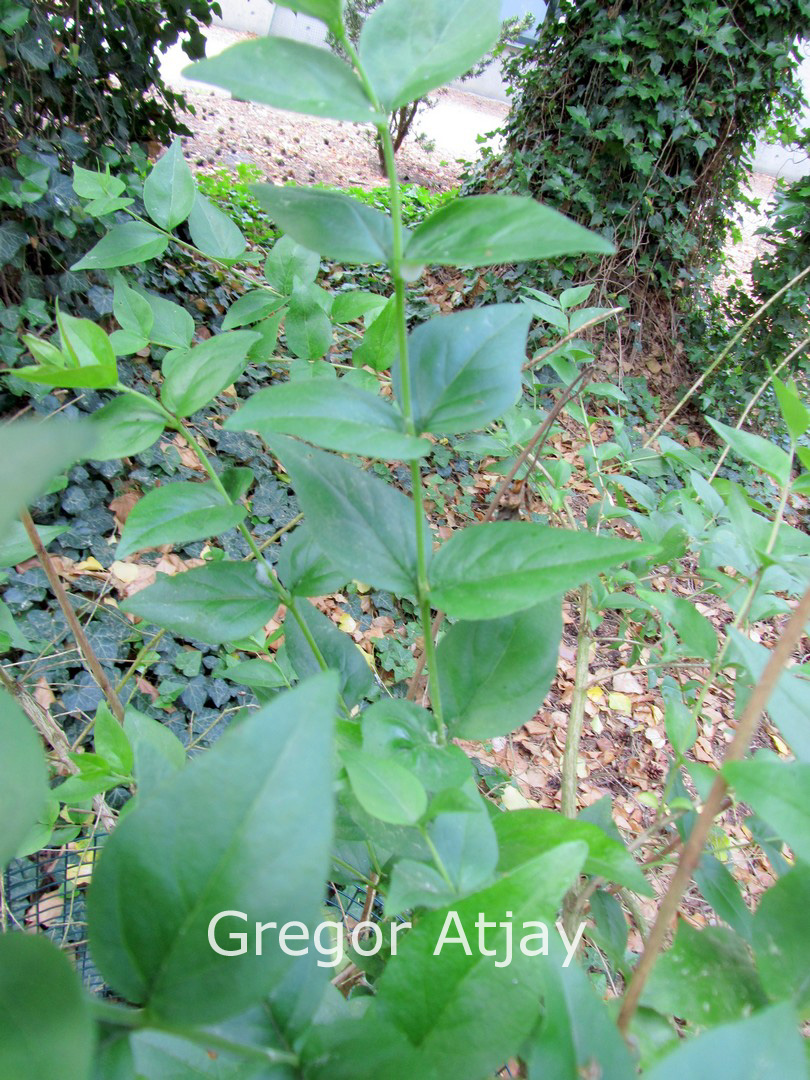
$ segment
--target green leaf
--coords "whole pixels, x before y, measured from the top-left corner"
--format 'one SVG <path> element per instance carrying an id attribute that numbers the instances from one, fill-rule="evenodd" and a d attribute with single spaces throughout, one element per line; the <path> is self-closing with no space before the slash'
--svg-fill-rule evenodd
<path id="1" fill-rule="evenodd" d="M 810 862 L 810 763 L 784 762 L 761 753 L 755 759 L 724 764 L 722 772 L 740 799 L 750 804 L 753 808 L 793 850 L 798 858 Z"/>
<path id="2" fill-rule="evenodd" d="M 256 289 L 244 294 L 229 309 L 222 323 L 222 330 L 226 331 L 255 323 L 277 312 L 284 304 L 284 299 L 273 295 L 266 289 Z"/>
<path id="3" fill-rule="evenodd" d="M 562 628 L 560 598 L 499 619 L 456 623 L 440 641 L 437 656 L 440 692 L 445 720 L 453 737 L 484 740 L 513 731 L 532 718 L 545 697 L 556 671 Z"/>
<path id="4" fill-rule="evenodd" d="M 434 554 L 430 576 L 432 605 L 454 616 L 473 620 L 496 618 L 526 609 L 571 589 L 599 573 L 655 550 L 650 546 L 581 531 L 564 530 L 533 523 L 499 522 L 472 526 L 456 533 Z"/>
<path id="5" fill-rule="evenodd" d="M 734 428 L 707 416 L 707 421 L 719 436 L 728 444 L 735 454 L 774 478 L 782 487 L 790 482 L 790 458 L 782 449 L 761 436 Z"/>
<path id="6" fill-rule="evenodd" d="M 673 946 L 659 957 L 642 995 L 642 1002 L 661 1013 L 686 1019 L 698 1027 L 707 1027 L 728 1022 L 765 1004 L 766 1000 L 745 941 L 731 930 L 711 926 L 699 931 L 681 920 Z"/>
<path id="7" fill-rule="evenodd" d="M 636 592 L 640 598 L 656 608 L 672 626 L 692 655 L 704 659 L 713 660 L 717 653 L 718 643 L 716 631 L 709 620 L 699 612 L 690 600 L 671 591 L 661 593 L 639 588 Z"/>
<path id="8" fill-rule="evenodd" d="M 370 123 L 378 119 L 359 79 L 347 64 L 326 50 L 280 37 L 263 37 L 233 45 L 223 52 L 184 69 L 183 77 L 228 89 L 234 97 L 300 113 L 362 123 Z"/>
<path id="9" fill-rule="evenodd" d="M 126 185 L 122 179 L 110 175 L 109 171 L 102 173 L 87 170 L 75 164 L 73 170 L 73 188 L 76 194 L 82 198 L 94 200 L 106 198 L 115 198 L 123 193 Z"/>
<path id="10" fill-rule="evenodd" d="M 535 1034 L 531 1036 L 522 1055 L 527 1062 L 530 1077 L 545 1080 L 570 1080 L 581 1077 L 597 1076 L 602 1080 L 633 1080 L 637 1075 L 636 1067 L 610 1013 L 594 992 L 587 976 L 575 962 L 566 967 L 562 967 L 564 956 L 552 949 L 550 958 L 543 960 L 544 995 L 543 1018 Z"/>
<path id="11" fill-rule="evenodd" d="M 398 955 L 387 964 L 366 1018 L 371 1026 L 383 1018 L 405 1035 L 412 1060 L 409 1073 L 403 1070 L 397 1075 L 424 1076 L 482 1077 L 493 1074 L 509 1057 L 518 1053 L 524 1039 L 537 1023 L 538 1001 L 546 957 L 525 955 L 515 946 L 512 961 L 508 966 L 494 967 L 506 955 L 506 928 L 515 926 L 520 943 L 524 920 L 542 921 L 552 926 L 565 890 L 576 880 L 585 855 L 584 844 L 564 844 L 509 873 L 493 885 L 451 906 L 469 943 L 471 955 L 467 955 L 462 944 L 445 943 L 435 955 L 449 914 L 446 910 L 427 912 L 399 944 Z M 481 955 L 476 922 L 482 912 L 488 922 L 499 924 L 486 931 L 486 945 L 496 956 Z M 450 923 L 449 934 L 454 937 L 458 930 Z M 529 946 L 539 948 L 537 938 Z M 392 1075 L 386 1069 L 378 1075 Z"/>
<path id="12" fill-rule="evenodd" d="M 366 18 L 359 40 L 360 58 L 376 94 L 385 110 L 391 112 L 467 72 L 496 44 L 500 28 L 500 6 L 497 0 L 387 0 Z"/>
<path id="13" fill-rule="evenodd" d="M 208 564 L 173 576 L 159 574 L 156 583 L 128 598 L 121 606 L 121 611 L 138 616 L 188 639 L 214 644 L 244 639 L 257 631 L 271 619 L 278 605 L 278 598 L 267 580 L 266 569 L 251 563 L 223 561 Z"/>
<path id="14" fill-rule="evenodd" d="M 110 343 L 113 348 L 116 357 L 123 357 L 132 355 L 148 347 L 149 342 L 147 337 L 141 337 L 122 330 L 116 330 L 111 333 L 110 338 Z"/>
<path id="15" fill-rule="evenodd" d="M 368 813 L 382 821 L 396 825 L 413 825 L 421 818 L 427 808 L 427 795 L 422 784 L 413 773 L 390 758 L 375 757 L 365 752 L 344 750 L 341 754 L 341 759 L 346 768 L 353 792 L 363 808 Z"/>
<path id="16" fill-rule="evenodd" d="M 697 1037 L 680 1042 L 675 1050 L 644 1073 L 645 1080 L 716 1080 L 720 1077 L 732 1077 L 736 1080 L 806 1080 L 807 1068 L 803 1043 L 798 1031 L 797 1017 L 788 1005 L 779 1005 L 758 1012 L 753 1016 L 720 1026 Z"/>
<path id="17" fill-rule="evenodd" d="M 0 691 L 0 720 L 3 742 L 3 752 L 0 758 L 0 818 L 2 825 L 0 836 L 0 870 L 16 855 L 19 847 L 45 807 L 48 798 L 47 767 L 42 746 L 31 723 L 14 701 L 5 691 Z"/>
<path id="18" fill-rule="evenodd" d="M 800 864 L 782 876 L 762 896 L 753 919 L 752 944 L 755 952 L 757 967 L 767 994 L 774 1000 L 791 999 L 806 1019 L 810 1013 L 810 939 L 806 933 L 808 896 L 810 898 L 810 865 Z"/>
<path id="19" fill-rule="evenodd" d="M 559 297 L 560 305 L 563 310 L 568 310 L 586 302 L 593 291 L 595 285 L 583 285 L 563 290 Z"/>
<path id="20" fill-rule="evenodd" d="M 139 802 L 148 796 L 166 780 L 185 767 L 186 755 L 184 746 L 173 732 L 158 721 L 130 707 L 126 708 L 123 730 L 131 745 L 134 756 L 134 774 L 137 785 L 137 793 Z"/>
<path id="21" fill-rule="evenodd" d="M 306 600 L 297 606 L 298 612 L 311 633 L 330 670 L 338 672 L 340 678 L 339 693 L 350 709 L 368 696 L 374 684 L 373 675 L 362 653 L 350 636 L 339 629 L 332 621 Z M 292 614 L 288 612 L 284 625 L 288 657 L 299 679 L 303 680 L 318 672 L 319 665 L 301 629 Z"/>
<path id="22" fill-rule="evenodd" d="M 248 358 L 251 363 L 259 364 L 269 362 L 275 354 L 281 321 L 285 314 L 285 309 L 281 308 L 276 314 L 253 325 L 252 329 L 260 336 L 249 349 Z"/>
<path id="23" fill-rule="evenodd" d="M 741 895 L 740 888 L 732 875 L 725 865 L 711 855 L 704 854 L 695 875 L 695 880 L 703 896 L 711 905 L 719 917 L 749 943 L 752 935 L 752 915 Z"/>
<path id="24" fill-rule="evenodd" d="M 356 368 L 367 366 L 378 372 L 386 370 L 394 365 L 399 353 L 398 330 L 399 324 L 395 297 L 391 297 L 384 305 L 379 313 L 367 328 L 360 344 L 353 352 L 352 361 Z"/>
<path id="25" fill-rule="evenodd" d="M 434 318 L 416 328 L 409 337 L 408 352 L 414 419 L 417 431 L 428 431 L 435 434 L 455 434 L 483 428 L 517 402 L 521 391 L 521 371 L 526 358 L 526 341 L 531 317 L 524 305 L 500 304 Z M 398 364 L 393 371 L 395 392 L 401 405 L 401 377 Z"/>
<path id="26" fill-rule="evenodd" d="M 786 384 L 774 376 L 773 383 L 781 413 L 792 439 L 798 439 L 805 435 L 810 427 L 810 411 L 802 401 L 794 380 Z"/>
<path id="27" fill-rule="evenodd" d="M 404 253 L 409 263 L 466 266 L 478 266 L 543 259 L 582 253 L 611 254 L 614 249 L 610 243 L 555 211 L 527 197 L 500 195 L 481 195 L 454 200 L 434 213 L 416 229 Z"/>
<path id="28" fill-rule="evenodd" d="M 14 522 L 4 529 L 0 541 L 0 567 L 7 567 L 14 566 L 27 560 L 35 555 L 35 550 L 21 522 Z M 37 530 L 46 549 L 51 541 L 67 530 L 68 526 L 38 526 Z"/>
<path id="29" fill-rule="evenodd" d="M 285 333 L 287 345 L 293 355 L 306 360 L 316 360 L 328 353 L 333 343 L 332 326 L 329 316 L 321 307 L 317 293 L 312 293 L 319 288 L 313 285 L 306 286 L 299 282 L 290 300 L 285 320 Z"/>
<path id="30" fill-rule="evenodd" d="M 264 268 L 265 277 L 269 285 L 284 297 L 292 295 L 296 278 L 305 283 L 314 283 L 320 268 L 320 256 L 315 252 L 298 244 L 290 236 L 284 235 L 276 242 L 267 257 Z"/>
<path id="31" fill-rule="evenodd" d="M 181 306 L 156 294 L 136 286 L 135 291 L 147 301 L 151 309 L 153 317 L 153 325 L 149 335 L 151 342 L 170 348 L 188 348 L 193 336 L 195 327 L 193 317 Z"/>
<path id="32" fill-rule="evenodd" d="M 379 294 L 362 290 L 353 290 L 348 292 L 337 294 L 334 299 L 332 311 L 333 320 L 338 324 L 348 324 L 368 315 L 377 315 L 387 302 L 385 297 Z"/>
<path id="33" fill-rule="evenodd" d="M 163 432 L 166 418 L 160 413 L 157 403 L 152 404 L 146 400 L 123 393 L 90 415 L 88 425 L 95 435 L 95 440 L 92 446 L 92 460 L 109 461 L 138 454 L 153 444 Z"/>
<path id="34" fill-rule="evenodd" d="M 144 204 L 149 215 L 155 223 L 163 229 L 171 231 L 188 218 L 194 204 L 197 188 L 191 171 L 183 156 L 180 138 L 175 138 L 168 149 L 152 168 L 144 183 L 143 194 Z"/>
<path id="35" fill-rule="evenodd" d="M 92 452 L 94 444 L 94 433 L 87 422 L 69 423 L 56 418 L 44 422 L 14 421 L 0 426 L 0 490 L 3 494 L 0 500 L 0 542 L 5 547 L 8 542 L 8 531 L 20 510 L 42 493 L 51 479 L 78 460 Z M 11 543 L 18 543 L 22 529 L 18 522 L 14 527 L 18 535 Z M 14 565 L 14 562 L 0 562 L 0 565 Z"/>
<path id="36" fill-rule="evenodd" d="M 192 241 L 203 253 L 216 259 L 230 261 L 239 259 L 246 249 L 246 241 L 241 231 L 232 220 L 204 196 L 198 192 L 188 219 L 188 226 Z"/>
<path id="37" fill-rule="evenodd" d="M 8 1080 L 38 1080 L 56 1075 L 56 1054 L 60 1080 L 90 1080 L 95 1037 L 88 996 L 84 993 L 77 974 L 67 957 L 43 935 L 30 935 L 12 931 L 0 935 L 0 1074 Z"/>
<path id="38" fill-rule="evenodd" d="M 121 224 L 116 224 L 83 258 L 71 266 L 71 271 L 95 269 L 107 269 L 132 265 L 144 262 L 162 255 L 168 246 L 169 238 L 146 222 L 132 221 Z"/>
<path id="39" fill-rule="evenodd" d="M 133 749 L 123 727 L 113 715 L 106 703 L 102 701 L 98 706 L 94 720 L 93 733 L 94 751 L 110 765 L 114 771 L 127 775 L 131 773 L 134 765 L 134 756 Z"/>
<path id="40" fill-rule="evenodd" d="M 154 324 L 154 315 L 148 302 L 141 293 L 128 286 L 121 275 L 115 275 L 114 286 L 113 311 L 116 319 L 123 330 L 137 337 L 144 337 L 148 339 Z"/>
<path id="41" fill-rule="evenodd" d="M 115 386 L 118 380 L 116 358 L 110 339 L 103 329 L 88 319 L 79 319 L 57 311 L 57 319 L 63 351 L 64 363 L 53 366 L 31 366 L 14 369 L 15 376 L 31 381 L 62 387 L 87 387 L 99 389 Z M 46 354 L 39 350 L 41 355 L 53 355 L 50 347 Z M 35 339 L 27 339 L 30 348 Z M 38 343 L 42 346 L 48 343 Z"/>
<path id="42" fill-rule="evenodd" d="M 166 407 L 180 417 L 189 416 L 212 401 L 220 392 L 232 384 L 244 371 L 248 364 L 248 350 L 260 338 L 254 331 L 236 330 L 218 334 L 187 350 L 178 350 L 167 353 L 162 364 L 164 379 L 160 397 Z"/>
<path id="43" fill-rule="evenodd" d="M 222 674 L 223 678 L 254 688 L 263 689 L 277 689 L 290 686 L 277 662 L 269 662 L 258 658 L 239 663 L 225 670 Z"/>
<path id="44" fill-rule="evenodd" d="M 599 826 L 585 821 L 571 821 L 552 811 L 531 808 L 499 814 L 494 818 L 500 856 L 498 869 L 504 873 L 530 861 L 540 852 L 550 850 L 561 844 L 581 842 L 587 845 L 587 856 L 584 862 L 583 871 L 627 887 L 642 895 L 651 896 L 652 892 L 639 866 L 621 843 L 607 835 Z"/>
<path id="45" fill-rule="evenodd" d="M 251 190 L 259 203 L 272 217 L 275 223 L 297 243 L 328 258 L 348 264 L 385 263 L 389 261 L 392 241 L 392 227 L 390 217 L 348 196 L 323 190 L 264 184 L 251 185 Z"/>
<path id="46" fill-rule="evenodd" d="M 281 5 L 297 13 L 301 13 L 323 21 L 334 33 L 339 33 L 342 26 L 342 18 L 343 0 L 277 0 Z"/>
<path id="47" fill-rule="evenodd" d="M 414 507 L 410 499 L 380 479 L 333 455 L 302 445 L 282 436 L 273 436 L 267 443 L 280 460 L 291 479 L 315 541 L 349 580 L 358 580 L 401 595 L 416 595 L 416 539 L 414 533 Z M 422 520 L 422 526 L 428 538 L 428 524 Z"/>
<path id="48" fill-rule="evenodd" d="M 137 501 L 127 518 L 116 554 L 118 560 L 134 552 L 167 544 L 181 546 L 195 540 L 217 536 L 240 523 L 247 514 L 245 507 L 228 502 L 212 483 L 178 482 L 154 488 Z"/>
<path id="49" fill-rule="evenodd" d="M 416 460 L 431 452 L 428 441 L 405 434 L 403 420 L 393 408 L 381 398 L 347 384 L 342 380 L 332 383 L 317 381 L 278 384 L 258 391 L 225 423 L 226 430 L 253 430 L 262 435 L 276 433 L 298 436 L 324 448 L 345 453 L 354 453 L 381 459 Z"/>
<path id="50" fill-rule="evenodd" d="M 91 950 L 106 980 L 128 1000 L 144 1004 L 155 1018 L 198 1026 L 236 1014 L 264 997 L 291 966 L 293 959 L 278 948 L 277 939 L 265 937 L 262 956 L 251 946 L 244 955 L 219 956 L 206 940 L 211 918 L 223 911 L 244 912 L 247 921 L 226 918 L 214 934 L 221 947 L 234 949 L 228 930 L 250 933 L 253 923 L 300 921 L 311 927 L 317 921 L 328 871 L 332 812 L 331 731 L 336 695 L 336 676 L 326 673 L 281 696 L 229 729 L 213 747 L 157 790 L 121 822 L 107 842 L 92 883 L 88 903 Z M 211 813 L 213 792 L 216 798 L 216 814 Z"/>
<path id="51" fill-rule="evenodd" d="M 316 544 L 306 523 L 297 528 L 288 538 L 281 549 L 276 567 L 278 575 L 282 583 L 293 595 L 306 597 L 313 596 L 325 596 L 334 592 L 346 584 L 346 579 L 342 572 L 336 568 L 328 555 Z"/>
<path id="52" fill-rule="evenodd" d="M 810 697 L 806 680 L 788 670 L 783 670 L 771 692 L 767 707 L 769 717 L 788 742 L 796 758 L 803 762 L 810 762 Z M 729 659 L 735 662 L 738 657 L 745 672 L 745 677 L 737 679 L 735 690 L 735 710 L 738 716 L 747 702 L 751 689 L 760 680 L 771 653 L 767 648 L 752 641 L 745 635 L 732 628 L 729 633 L 730 641 Z"/>

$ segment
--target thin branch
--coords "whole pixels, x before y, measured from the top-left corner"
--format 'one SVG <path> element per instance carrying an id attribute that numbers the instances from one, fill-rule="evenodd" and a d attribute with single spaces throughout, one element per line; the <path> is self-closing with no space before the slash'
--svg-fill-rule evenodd
<path id="1" fill-rule="evenodd" d="M 666 938 L 671 923 L 696 870 L 715 818 L 723 809 L 727 794 L 727 784 L 723 776 L 718 773 L 695 825 L 686 843 L 676 871 L 662 900 L 657 917 L 624 998 L 618 1020 L 619 1029 L 625 1033 L 637 1009 L 644 987 Z M 734 737 L 725 755 L 724 763 L 742 760 L 749 747 L 770 697 L 802 634 L 810 615 L 810 588 L 807 589 L 771 653 L 761 678 L 755 687 L 740 718 Z"/>
<path id="2" fill-rule="evenodd" d="M 124 720 L 124 709 L 115 690 L 103 669 L 77 617 L 51 559 L 44 547 L 36 527 L 28 511 L 24 509 L 21 514 L 21 520 L 51 587 L 68 624 L 86 665 L 102 691 L 112 712 L 122 725 Z"/>

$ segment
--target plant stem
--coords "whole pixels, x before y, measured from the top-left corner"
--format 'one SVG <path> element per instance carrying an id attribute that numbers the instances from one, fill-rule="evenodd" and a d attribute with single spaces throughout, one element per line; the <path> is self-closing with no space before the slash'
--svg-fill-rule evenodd
<path id="1" fill-rule="evenodd" d="M 578 636 L 574 686 L 570 708 L 562 766 L 561 785 L 561 810 L 563 815 L 572 819 L 576 817 L 577 809 L 577 765 L 587 697 L 589 656 L 591 641 L 587 622 L 590 590 L 588 585 L 583 585 L 580 592 L 580 623 Z"/>
<path id="2" fill-rule="evenodd" d="M 790 289 L 810 273 L 810 264 L 775 293 L 753 313 L 718 356 L 705 370 L 656 428 L 643 445 L 647 449 L 651 444 L 662 432 L 666 426 L 723 361 L 748 330 L 760 317 L 766 310 Z"/>
<path id="3" fill-rule="evenodd" d="M 153 1020 L 141 1009 L 133 1009 L 92 998 L 91 1006 L 96 1019 L 102 1022 L 127 1029 L 150 1029 L 160 1031 L 180 1037 L 203 1047 L 216 1049 L 273 1065 L 280 1064 L 298 1065 L 298 1059 L 294 1054 L 268 1047 L 266 1048 L 244 1043 L 240 1043 L 211 1032 L 197 1028 L 167 1025 Z"/>
<path id="4" fill-rule="evenodd" d="M 783 359 L 753 395 L 747 404 L 735 426 L 737 430 L 741 429 L 752 409 L 764 392 L 781 370 L 810 345 L 810 338 L 805 338 Z M 709 484 L 714 480 L 730 451 L 730 444 L 726 444 L 708 479 Z"/>
<path id="5" fill-rule="evenodd" d="M 328 671 L 328 665 L 309 628 L 302 616 L 291 593 L 282 585 L 274 570 L 266 561 L 250 530 L 242 522 L 237 526 L 260 566 L 265 568 L 270 582 L 278 596 L 296 621 L 321 670 Z M 145 400 L 154 408 L 159 410 L 171 428 L 181 434 L 197 457 L 214 486 L 227 502 L 233 505 L 234 501 L 226 490 L 207 455 L 198 441 L 182 420 L 174 415 L 153 398 L 119 383 L 115 388 L 120 392 L 127 393 Z M 348 710 L 343 699 L 339 697 L 341 706 L 348 715 Z"/>
<path id="6" fill-rule="evenodd" d="M 635 970 L 620 1010 L 618 1021 L 619 1030 L 625 1033 L 637 1009 L 642 992 L 686 890 L 696 869 L 715 818 L 722 809 L 728 787 L 723 775 L 718 775 L 686 843 L 676 871 L 663 898 L 640 960 Z M 810 587 L 804 594 L 770 656 L 760 679 L 753 691 L 738 723 L 736 732 L 724 758 L 724 763 L 739 761 L 744 758 L 772 692 L 797 643 L 801 638 L 810 615 Z"/>
<path id="7" fill-rule="evenodd" d="M 406 286 L 403 270 L 404 252 L 401 195 L 399 187 L 394 147 L 388 123 L 386 119 L 375 125 L 382 149 L 389 186 L 392 227 L 392 246 L 390 268 L 395 290 L 399 363 L 401 406 L 407 432 L 412 435 L 416 434 L 411 394 L 407 344 Z M 427 569 L 428 555 L 422 479 L 418 462 L 411 462 L 411 472 L 416 538 L 417 570 L 417 594 L 424 645 L 424 656 L 427 663 L 431 704 L 436 724 L 439 744 L 444 744 L 448 738 L 443 716 L 431 623 L 431 610 Z M 383 110 L 355 48 L 344 30 L 340 42 L 356 69 L 367 96 L 376 110 L 382 114 Z"/>
<path id="8" fill-rule="evenodd" d="M 27 509 L 21 512 L 20 518 L 59 605 L 65 617 L 85 663 L 103 693 L 112 712 L 120 724 L 124 723 L 124 708 L 114 688 L 103 669 L 82 627 L 70 602 L 65 589 L 42 542 L 36 527 Z"/>

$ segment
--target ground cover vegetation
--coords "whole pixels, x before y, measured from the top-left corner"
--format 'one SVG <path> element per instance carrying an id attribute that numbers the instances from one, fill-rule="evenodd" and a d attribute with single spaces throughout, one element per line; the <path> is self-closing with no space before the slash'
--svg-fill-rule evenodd
<path id="1" fill-rule="evenodd" d="M 661 8 L 640 0 L 612 3 L 562 1 L 539 28 L 537 41 L 514 56 L 504 67 L 513 96 L 502 148 L 486 150 L 466 181 L 465 192 L 504 191 L 535 196 L 615 241 L 617 249 L 596 271 L 602 301 L 625 305 L 635 328 L 635 347 L 647 351 L 676 339 L 677 353 L 700 370 L 710 366 L 753 308 L 792 280 L 791 267 L 805 266 L 795 233 L 808 227 L 793 194 L 792 211 L 777 216 L 773 226 L 792 254 L 783 260 L 777 251 L 762 261 L 752 300 L 749 288 L 718 296 L 715 283 L 745 190 L 757 139 L 764 130 L 793 144 L 802 135 L 795 129 L 804 93 L 798 73 L 800 35 L 806 33 L 810 11 L 805 0 L 754 3 L 676 2 Z M 763 373 L 783 359 L 786 339 L 795 347 L 807 334 L 806 288 L 792 288 L 782 295 L 735 355 L 737 361 L 712 367 L 713 403 L 720 411 L 740 407 Z M 595 271 L 587 262 L 571 260 L 519 269 L 521 278 L 546 291 L 558 290 Z M 496 296 L 500 274 L 483 278 Z"/>
<path id="2" fill-rule="evenodd" d="M 733 425 L 707 416 L 716 447 L 604 379 L 587 332 L 620 314 L 590 282 L 548 292 L 531 286 L 463 311 L 435 301 L 425 281 L 446 271 L 611 255 L 606 237 L 532 200 L 504 193 L 427 202 L 398 183 L 389 123 L 393 111 L 466 70 L 498 37 L 498 4 L 452 0 L 387 0 L 369 17 L 356 47 L 345 34 L 338 0 L 289 0 L 343 39 L 348 62 L 283 38 L 251 40 L 191 69 L 194 78 L 273 105 L 371 123 L 383 144 L 390 187 L 363 202 L 336 191 L 254 184 L 249 194 L 267 216 L 269 240 L 259 249 L 189 171 L 177 139 L 151 169 L 73 168 L 74 214 L 93 234 L 68 268 L 108 310 L 94 313 L 46 301 L 14 323 L 5 392 L 23 415 L 0 427 L 3 687 L 2 861 L 48 878 L 47 904 L 4 892 L 0 963 L 0 1074 L 23 1078 L 47 1076 L 57 1051 L 62 1077 L 456 1077 L 524 1075 L 806 1077 L 800 1022 L 807 1019 L 808 666 L 791 665 L 810 615 L 810 542 L 797 517 L 810 493 L 809 411 L 789 366 L 764 374 Z M 588 752 L 606 695 L 619 715 L 641 717 L 665 767 L 637 796 L 643 827 L 618 831 L 608 797 L 581 807 Z M 532 805 L 482 751 L 536 721 L 564 649 L 574 627 L 571 689 L 560 764 L 560 812 Z M 351 931 L 331 897 L 357 887 L 380 928 L 352 937 L 336 970 L 276 948 L 224 957 L 209 945 L 209 920 L 226 910 L 309 933 L 324 919 Z M 519 951 L 502 967 L 513 922 L 559 922 L 570 941 L 587 921 L 577 958 L 568 964 L 553 929 L 544 956 Z M 785 427 L 784 447 L 753 432 L 748 417 L 771 392 Z M 450 911 L 471 943 L 485 912 L 489 955 L 455 944 L 433 953 Z M 105 993 L 89 996 L 72 967 L 87 940 Z M 740 884 L 737 847 L 759 862 L 756 905 Z M 595 653 L 611 655 L 609 696 L 591 668 Z M 52 687 L 81 662 L 56 708 Z M 230 201 L 256 223 L 253 202 L 236 192 Z M 694 918 L 695 895 L 714 925 Z M 392 949 L 391 926 L 411 922 Z"/>

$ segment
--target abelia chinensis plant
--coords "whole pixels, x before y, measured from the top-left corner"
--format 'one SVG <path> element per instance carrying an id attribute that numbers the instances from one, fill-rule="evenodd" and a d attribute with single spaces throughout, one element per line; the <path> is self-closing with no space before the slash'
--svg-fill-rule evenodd
<path id="1" fill-rule="evenodd" d="M 789 613 L 807 578 L 808 539 L 782 522 L 788 498 L 807 489 L 804 439 L 810 417 L 793 384 L 774 381 L 792 437 L 787 452 L 738 427 L 714 425 L 731 450 L 774 479 L 781 495 L 772 517 L 661 432 L 639 451 L 617 417 L 612 445 L 589 443 L 585 458 L 600 497 L 583 523 L 570 507 L 565 464 L 552 456 L 544 439 L 563 407 L 590 429 L 589 400 L 618 397 L 613 387 L 589 386 L 590 357 L 576 332 L 613 314 L 583 307 L 588 289 L 455 312 L 407 329 L 406 291 L 427 264 L 472 267 L 611 250 L 608 242 L 528 198 L 494 195 L 452 200 L 412 230 L 404 228 L 389 128 L 390 113 L 466 70 L 495 43 L 498 0 L 387 0 L 367 20 L 356 51 L 344 34 L 340 0 L 289 0 L 288 7 L 324 20 L 351 60 L 280 38 L 249 40 L 191 69 L 191 76 L 275 106 L 373 125 L 383 143 L 390 184 L 390 215 L 333 192 L 257 185 L 254 193 L 283 234 L 259 274 L 238 227 L 199 192 L 175 142 L 143 184 L 143 213 L 112 176 L 76 169 L 75 189 L 110 230 L 76 266 L 110 277 L 117 331 L 58 312 L 55 338 L 26 338 L 34 362 L 12 370 L 17 378 L 51 387 L 111 390 L 115 396 L 86 423 L 10 424 L 0 434 L 6 495 L 0 529 L 24 532 L 49 565 L 26 505 L 68 461 L 128 458 L 171 431 L 181 435 L 208 478 L 158 486 L 138 501 L 123 527 L 117 557 L 196 539 L 212 541 L 202 565 L 156 582 L 125 600 L 122 611 L 174 634 L 248 655 L 228 675 L 255 689 L 261 707 L 237 716 L 215 745 L 189 761 L 181 743 L 154 718 L 122 706 L 112 686 L 94 718 L 94 753 L 65 755 L 75 774 L 52 788 L 32 724 L 8 696 L 3 697 L 3 862 L 15 857 L 52 802 L 90 806 L 111 828 L 88 889 L 88 943 L 113 999 L 87 996 L 64 955 L 45 939 L 11 931 L 0 938 L 0 1074 L 18 1079 L 60 1077 L 459 1078 L 490 1077 L 509 1061 L 529 1077 L 733 1076 L 805 1076 L 799 1021 L 808 1015 L 803 917 L 807 894 L 809 750 L 801 674 L 782 674 L 810 612 L 806 593 L 770 656 L 742 633 L 755 609 Z M 649 836 L 681 835 L 643 868 L 603 812 L 575 819 L 578 735 L 591 639 L 608 610 L 631 613 L 641 649 L 658 634 L 654 667 L 690 660 L 709 671 L 704 686 L 670 680 L 667 730 L 675 757 Z M 469 759 L 453 740 L 504 737 L 534 715 L 556 672 L 563 593 L 581 596 L 577 684 L 563 772 L 563 815 L 532 808 L 509 811 L 482 793 Z M 227 429 L 260 433 L 296 492 L 304 517 L 271 560 L 247 524 L 251 469 L 221 469 L 194 432 L 194 417 L 253 366 L 269 365 L 282 328 L 291 362 L 289 381 L 270 381 L 229 414 Z M 490 431 L 507 484 L 528 482 L 547 497 L 550 521 L 498 520 L 499 491 L 484 519 L 437 543 L 426 516 L 425 466 L 439 441 Z M 703 862 L 701 887 L 727 925 L 698 932 L 685 924 L 655 964 L 729 788 L 756 810 L 796 857 L 751 914 L 721 862 Z M 427 687 L 405 699 L 386 694 L 351 640 L 309 601 L 355 581 L 394 594 L 418 614 Z M 160 257 L 173 245 L 224 265 L 252 287 L 228 309 L 220 330 L 194 344 L 194 319 L 180 306 L 127 282 L 125 268 Z M 689 757 L 708 686 L 735 667 L 739 721 L 721 774 L 696 768 Z M 649 589 L 649 576 L 676 569 L 689 552 L 736 618 L 721 642 L 710 623 L 679 596 Z M 323 910 L 327 881 L 361 885 L 382 929 L 352 935 L 349 967 L 343 967 Z M 316 284 L 321 258 L 390 267 L 391 299 L 357 291 L 334 296 Z M 794 760 L 745 755 L 773 689 Z M 162 350 L 159 396 L 119 380 L 118 357 Z M 633 897 L 654 895 L 650 869 L 674 860 L 676 869 L 649 937 Z M 551 360 L 566 389 L 546 416 L 532 401 L 534 366 Z M 526 357 L 531 318 L 550 314 L 564 335 L 553 355 Z M 326 361 L 335 325 L 364 326 L 349 366 Z M 590 957 L 601 956 L 618 1000 L 606 1005 L 589 984 Z M 634 974 L 623 907 L 633 911 L 647 942 Z M 223 557 L 215 539 L 236 526 L 248 547 L 244 560 Z M 103 794 L 122 784 L 133 793 L 115 825 Z M 398 486 L 366 466 L 381 461 L 406 464 Z M 651 480 L 674 463 L 676 484 L 663 501 Z M 283 606 L 284 660 L 270 647 Z M 92 652 L 77 623 L 77 641 L 94 673 Z M 587 915 L 585 964 L 574 959 Z"/>

